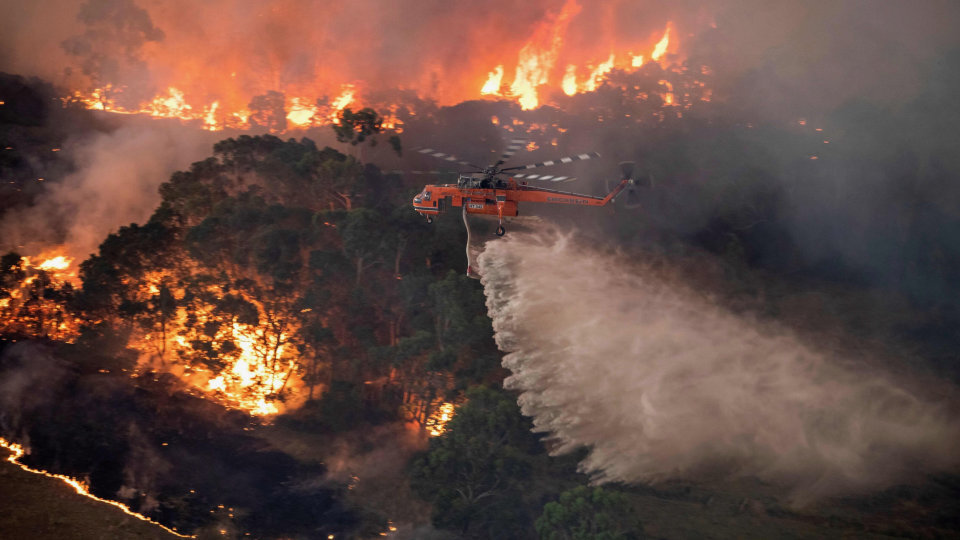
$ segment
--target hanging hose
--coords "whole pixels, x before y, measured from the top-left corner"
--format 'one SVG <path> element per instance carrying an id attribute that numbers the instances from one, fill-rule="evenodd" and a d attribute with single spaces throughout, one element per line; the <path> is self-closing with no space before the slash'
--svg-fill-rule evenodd
<path id="1" fill-rule="evenodd" d="M 467 271 L 467 276 L 470 277 L 479 279 L 479 274 L 475 271 L 475 267 L 471 252 L 471 228 L 468 220 L 467 203 L 465 200 L 462 206 L 462 214 L 467 234 L 466 250 L 467 264 L 468 262 Z"/>

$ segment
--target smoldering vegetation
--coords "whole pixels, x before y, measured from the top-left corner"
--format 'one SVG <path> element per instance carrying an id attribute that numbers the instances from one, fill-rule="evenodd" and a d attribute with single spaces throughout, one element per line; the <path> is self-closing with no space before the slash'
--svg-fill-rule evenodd
<path id="1" fill-rule="evenodd" d="M 597 481 L 654 482 L 672 479 L 705 480 L 751 475 L 786 487 L 797 505 L 829 495 L 857 493 L 923 477 L 927 473 L 956 469 L 955 447 L 960 438 L 955 389 L 938 383 L 913 381 L 884 371 L 882 367 L 803 340 L 787 329 L 729 312 L 702 291 L 694 291 L 669 276 L 669 268 L 629 261 L 553 231 L 517 235 L 489 245 L 480 259 L 488 307 L 500 348 L 507 353 L 503 364 L 512 371 L 504 386 L 520 391 L 521 409 L 554 441 L 557 454 L 584 446 L 591 448 L 581 467 Z"/>

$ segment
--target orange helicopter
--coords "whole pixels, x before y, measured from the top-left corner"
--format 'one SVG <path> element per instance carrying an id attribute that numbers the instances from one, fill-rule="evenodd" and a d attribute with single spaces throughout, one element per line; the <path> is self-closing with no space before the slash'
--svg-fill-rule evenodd
<path id="1" fill-rule="evenodd" d="M 505 232 L 503 216 L 514 217 L 519 215 L 519 202 L 528 202 L 589 206 L 604 206 L 613 201 L 632 182 L 633 162 L 621 162 L 623 178 L 606 197 L 601 197 L 531 186 L 524 180 L 518 183 L 516 179 L 525 179 L 558 182 L 571 181 L 573 177 L 563 176 L 528 174 L 514 174 L 510 177 L 501 178 L 507 173 L 580 161 L 599 157 L 598 153 L 593 152 L 522 166 L 501 168 L 505 161 L 527 142 L 523 140 L 513 140 L 500 158 L 494 165 L 484 168 L 460 160 L 454 156 L 428 148 L 418 150 L 418 152 L 448 161 L 475 168 L 476 172 L 460 174 L 456 184 L 426 185 L 421 192 L 414 197 L 412 203 L 414 210 L 426 217 L 428 223 L 432 223 L 434 217 L 452 207 L 461 207 L 468 236 L 467 245 L 467 275 L 476 278 L 480 276 L 475 272 L 470 249 L 470 229 L 467 214 L 496 215 L 498 219 L 497 236 L 503 236 Z"/>
<path id="2" fill-rule="evenodd" d="M 417 151 L 421 153 L 478 169 L 474 173 L 460 174 L 456 184 L 426 185 L 422 191 L 413 198 L 412 204 L 415 211 L 426 217 L 428 223 L 433 223 L 433 217 L 452 207 L 462 207 L 465 214 L 497 215 L 498 219 L 497 236 L 504 236 L 503 216 L 514 217 L 519 215 L 519 202 L 529 202 L 590 206 L 604 206 L 613 201 L 621 191 L 631 183 L 632 163 L 622 162 L 623 179 L 607 196 L 601 197 L 531 186 L 524 181 L 518 183 L 515 179 L 525 179 L 558 182 L 573 180 L 570 176 L 515 174 L 504 179 L 499 176 L 510 172 L 563 164 L 600 157 L 598 153 L 593 152 L 527 165 L 504 168 L 499 167 L 526 142 L 515 139 L 494 165 L 484 168 L 459 160 L 454 156 L 426 148 Z"/>

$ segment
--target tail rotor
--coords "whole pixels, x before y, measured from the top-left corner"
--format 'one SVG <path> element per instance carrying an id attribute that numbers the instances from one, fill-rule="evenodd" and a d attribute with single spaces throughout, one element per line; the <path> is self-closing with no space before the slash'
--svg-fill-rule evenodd
<path id="1" fill-rule="evenodd" d="M 628 180 L 629 182 L 627 186 L 617 197 L 622 207 L 626 209 L 635 209 L 640 207 L 641 203 L 636 183 L 633 177 L 635 170 L 635 163 L 631 161 L 624 161 L 619 164 L 621 172 L 621 180 Z M 610 190 L 609 180 L 607 182 L 607 189 Z"/>

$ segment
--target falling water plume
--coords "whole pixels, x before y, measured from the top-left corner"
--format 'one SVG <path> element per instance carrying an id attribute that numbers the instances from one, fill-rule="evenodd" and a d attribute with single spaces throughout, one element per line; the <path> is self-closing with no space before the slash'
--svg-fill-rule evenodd
<path id="1" fill-rule="evenodd" d="M 549 434 L 556 454 L 587 446 L 589 453 L 580 466 L 597 481 L 653 482 L 676 479 L 697 481 L 750 476 L 785 486 L 793 503 L 801 505 L 824 496 L 861 492 L 956 467 L 960 425 L 956 420 L 954 391 L 917 393 L 902 381 L 837 354 L 821 350 L 784 329 L 729 312 L 706 296 L 670 280 L 658 266 L 640 264 L 584 245 L 565 233 L 541 232 L 516 234 L 489 244 L 478 260 L 498 345 L 506 354 L 502 363 L 513 372 L 505 386 L 518 391 L 523 413 L 533 418 L 535 429 Z"/>

